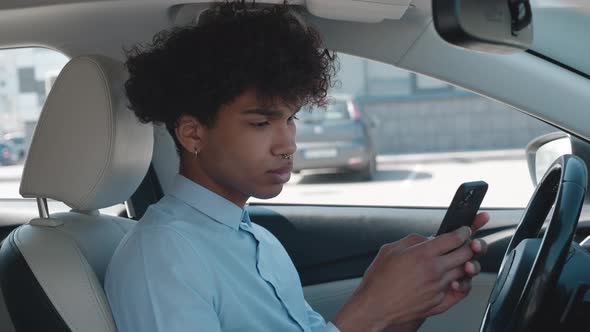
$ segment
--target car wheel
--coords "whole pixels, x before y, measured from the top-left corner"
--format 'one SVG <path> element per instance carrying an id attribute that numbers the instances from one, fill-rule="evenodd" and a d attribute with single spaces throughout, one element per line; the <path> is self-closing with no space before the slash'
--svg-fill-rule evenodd
<path id="1" fill-rule="evenodd" d="M 373 180 L 377 172 L 377 164 L 376 157 L 377 156 L 373 155 L 366 167 L 361 170 L 360 173 L 360 178 L 364 181 L 369 181 Z"/>

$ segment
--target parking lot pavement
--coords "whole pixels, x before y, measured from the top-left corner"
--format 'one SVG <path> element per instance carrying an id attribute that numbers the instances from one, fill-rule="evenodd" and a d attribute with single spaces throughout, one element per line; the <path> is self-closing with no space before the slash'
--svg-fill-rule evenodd
<path id="1" fill-rule="evenodd" d="M 362 182 L 355 176 L 349 174 L 315 173 L 294 174 L 279 196 L 269 200 L 250 199 L 250 202 L 354 205 L 421 206 L 447 207 L 456 189 L 462 182 L 480 180 L 488 182 L 489 188 L 482 207 L 525 207 L 534 189 L 530 179 L 523 150 L 481 152 L 410 155 L 386 155 L 378 157 L 378 172 L 374 180 L 369 182 Z M 0 167 L 0 198 L 21 198 L 18 192 L 22 165 Z"/>
<path id="2" fill-rule="evenodd" d="M 506 150 L 469 153 L 454 153 L 390 156 L 379 156 L 378 161 L 378 172 L 374 180 L 369 182 L 361 182 L 355 175 L 312 172 L 294 175 L 278 197 L 265 201 L 275 203 L 331 204 L 342 205 L 424 206 L 445 207 L 449 205 L 457 187 L 463 182 L 481 180 L 487 181 L 490 187 L 481 207 L 525 207 L 534 190 L 529 174 L 523 150 Z M 251 199 L 250 202 L 264 202 L 264 200 Z"/>
<path id="3" fill-rule="evenodd" d="M 0 182 L 4 182 L 17 181 L 19 180 L 22 174 L 22 171 L 23 165 L 21 164 L 17 165 L 3 166 L 0 166 Z"/>
<path id="4" fill-rule="evenodd" d="M 23 164 L 19 165 L 0 166 L 0 199 L 5 198 L 20 198 L 19 189 L 21 174 L 22 174 Z"/>

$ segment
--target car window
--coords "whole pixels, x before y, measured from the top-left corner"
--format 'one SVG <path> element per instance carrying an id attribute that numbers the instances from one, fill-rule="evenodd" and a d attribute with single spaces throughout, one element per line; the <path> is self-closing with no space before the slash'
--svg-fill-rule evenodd
<path id="1" fill-rule="evenodd" d="M 294 160 L 294 173 L 280 195 L 270 200 L 251 199 L 250 203 L 263 202 L 309 204 L 399 206 L 422 207 L 445 207 L 449 205 L 457 187 L 463 182 L 484 180 L 490 185 L 482 207 L 522 208 L 526 206 L 534 188 L 530 177 L 525 154 L 526 145 L 536 137 L 559 130 L 551 126 L 500 103 L 429 77 L 412 73 L 384 64 L 340 53 L 339 84 L 330 92 L 331 102 L 325 110 L 300 111 L 297 127 L 297 150 Z M 337 118 L 348 115 L 353 115 L 354 120 L 336 124 L 316 121 L 325 118 Z"/>
<path id="2" fill-rule="evenodd" d="M 297 116 L 301 123 L 312 123 L 324 121 L 343 120 L 347 120 L 351 118 L 351 115 L 346 101 L 331 99 L 331 102 L 325 108 L 317 109 L 307 109 L 301 112 Z"/>
<path id="3" fill-rule="evenodd" d="M 55 79 L 68 60 L 66 56 L 53 50 L 36 48 L 30 48 L 8 49 L 0 50 L 0 201 L 3 201 L 2 206 L 7 207 L 12 203 L 15 208 L 24 208 L 29 206 L 16 201 L 22 198 L 19 193 L 19 187 L 24 161 L 43 105 Z M 70 210 L 67 206 L 58 202 L 50 202 L 50 213 Z M 122 204 L 101 211 L 106 213 L 117 214 L 123 209 Z"/>

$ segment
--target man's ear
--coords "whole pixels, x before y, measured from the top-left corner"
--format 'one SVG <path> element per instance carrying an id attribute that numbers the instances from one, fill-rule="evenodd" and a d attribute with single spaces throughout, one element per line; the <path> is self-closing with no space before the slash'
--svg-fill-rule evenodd
<path id="1" fill-rule="evenodd" d="M 196 118 L 193 115 L 183 114 L 178 118 L 175 133 L 178 140 L 183 147 L 185 151 L 191 154 L 195 154 L 195 151 L 200 152 L 202 149 L 205 142 L 206 127 Z"/>

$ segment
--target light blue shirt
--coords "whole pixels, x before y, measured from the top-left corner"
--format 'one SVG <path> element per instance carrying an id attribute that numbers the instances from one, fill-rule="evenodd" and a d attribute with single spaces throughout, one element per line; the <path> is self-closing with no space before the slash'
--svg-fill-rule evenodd
<path id="1" fill-rule="evenodd" d="M 250 221 L 247 211 L 181 175 L 177 175 L 171 192 L 149 208 L 142 218 L 125 237 L 118 247 L 108 267 L 105 283 L 106 292 L 118 330 L 122 332 L 176 332 L 193 331 L 216 332 L 266 332 L 340 332 L 332 323 L 326 324 L 325 320 L 308 305 L 304 298 L 298 273 L 283 246 L 269 231 Z"/>

